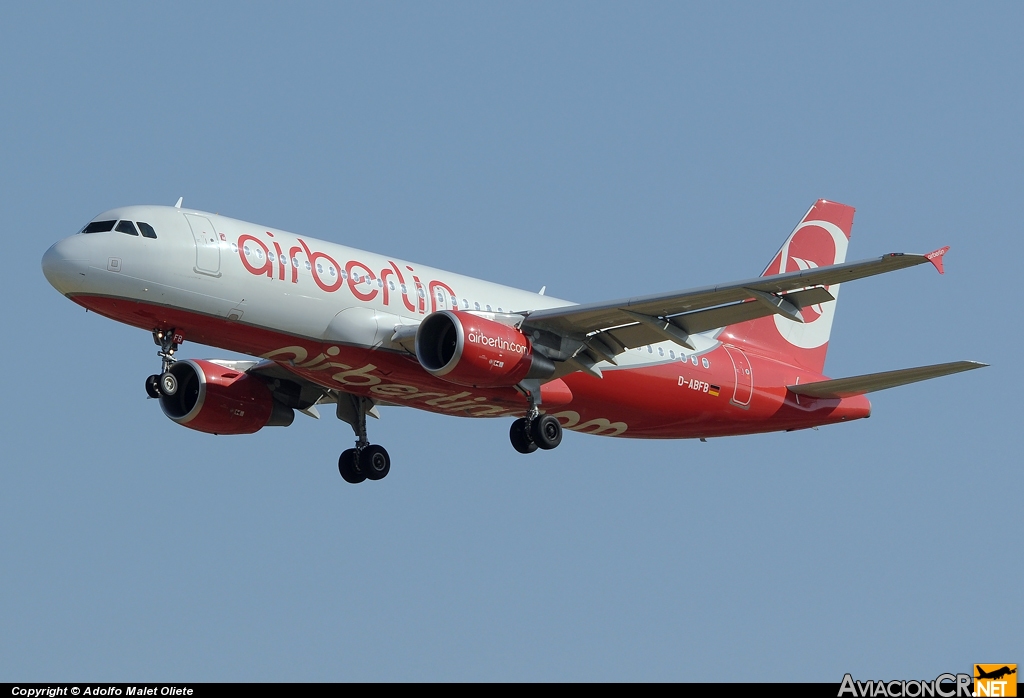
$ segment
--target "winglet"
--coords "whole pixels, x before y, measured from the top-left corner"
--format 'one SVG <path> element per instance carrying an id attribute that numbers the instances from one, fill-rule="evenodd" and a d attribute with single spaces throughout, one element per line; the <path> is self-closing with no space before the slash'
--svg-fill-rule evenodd
<path id="1" fill-rule="evenodd" d="M 182 205 L 183 201 L 183 197 L 179 197 L 174 207 L 180 209 Z"/>
<path id="2" fill-rule="evenodd" d="M 924 255 L 935 267 L 940 274 L 944 274 L 943 262 L 942 257 L 950 250 L 950 246 L 946 246 Z"/>

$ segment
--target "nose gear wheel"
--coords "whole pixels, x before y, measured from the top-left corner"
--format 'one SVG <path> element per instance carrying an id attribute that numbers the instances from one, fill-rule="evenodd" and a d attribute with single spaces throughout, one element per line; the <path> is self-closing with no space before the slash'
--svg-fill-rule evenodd
<path id="1" fill-rule="evenodd" d="M 161 375 L 159 379 L 159 390 L 161 394 L 167 397 L 170 397 L 176 394 L 178 389 L 178 379 L 169 371 Z"/>
<path id="2" fill-rule="evenodd" d="M 176 330 L 172 329 L 159 329 L 152 331 L 154 341 L 161 349 L 156 353 L 161 360 L 161 373 L 148 376 L 145 382 L 146 393 L 150 398 L 157 399 L 164 397 L 170 397 L 176 394 L 178 387 L 178 379 L 168 371 L 175 362 L 174 355 L 180 344 L 181 336 Z"/>

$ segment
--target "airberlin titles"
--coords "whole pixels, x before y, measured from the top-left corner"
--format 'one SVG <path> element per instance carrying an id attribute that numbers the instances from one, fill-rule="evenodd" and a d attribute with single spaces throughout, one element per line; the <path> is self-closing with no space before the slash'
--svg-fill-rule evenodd
<path id="1" fill-rule="evenodd" d="M 472 343 L 479 344 L 489 347 L 512 352 L 524 355 L 529 351 L 529 347 L 523 344 L 510 340 L 495 337 L 491 337 L 482 332 L 477 330 L 471 330 L 467 336 L 468 340 Z"/>
<path id="2" fill-rule="evenodd" d="M 392 294 L 397 293 L 408 312 L 423 314 L 428 313 L 426 301 L 430 297 L 430 312 L 437 310 L 437 291 L 442 290 L 448 294 L 454 307 L 455 292 L 445 283 L 437 280 L 421 281 L 411 266 L 405 265 L 405 274 L 394 261 L 388 259 L 388 265 L 376 272 L 366 263 L 356 260 L 349 260 L 343 265 L 326 252 L 311 250 L 303 238 L 296 238 L 297 244 L 289 246 L 287 254 L 271 232 L 265 234 L 272 239 L 268 243 L 251 234 L 242 234 L 232 246 L 232 251 L 237 253 L 243 266 L 250 274 L 298 284 L 300 264 L 309 272 L 317 286 L 326 293 L 338 292 L 345 284 L 356 299 L 369 303 L 380 296 L 384 306 L 392 305 Z M 367 285 L 364 289 L 359 288 L 360 284 Z"/>
<path id="3" fill-rule="evenodd" d="M 495 395 L 489 398 L 464 391 L 454 393 L 425 390 L 418 386 L 394 381 L 376 374 L 377 366 L 373 363 L 354 368 L 335 359 L 342 353 L 334 345 L 310 360 L 308 353 L 302 346 L 293 345 L 265 354 L 261 358 L 288 363 L 306 375 L 322 371 L 336 371 L 329 377 L 347 390 L 396 404 L 415 402 L 420 409 L 444 413 L 455 413 L 469 417 L 509 417 L 522 415 L 522 407 L 518 402 L 507 404 L 495 404 Z M 564 410 L 553 414 L 566 429 L 595 434 L 618 436 L 626 432 L 628 427 L 627 423 L 600 418 L 585 418 L 576 410 Z"/>

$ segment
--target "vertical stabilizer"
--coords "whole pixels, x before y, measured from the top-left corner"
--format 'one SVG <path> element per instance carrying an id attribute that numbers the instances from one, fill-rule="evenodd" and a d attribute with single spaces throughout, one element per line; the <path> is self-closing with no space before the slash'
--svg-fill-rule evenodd
<path id="1" fill-rule="evenodd" d="M 720 337 L 723 342 L 741 344 L 758 352 L 822 374 L 839 292 L 839 284 L 826 287 L 836 301 L 801 308 L 803 324 L 778 314 L 726 327 Z M 849 206 L 819 199 L 810 209 L 787 239 L 761 275 L 767 276 L 842 263 L 845 261 L 855 209 Z"/>

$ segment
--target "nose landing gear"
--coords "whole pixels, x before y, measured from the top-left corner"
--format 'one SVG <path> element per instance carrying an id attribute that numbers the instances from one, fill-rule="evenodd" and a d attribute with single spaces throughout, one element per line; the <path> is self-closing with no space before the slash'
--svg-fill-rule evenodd
<path id="1" fill-rule="evenodd" d="M 366 424 L 366 414 L 373 413 L 374 403 L 371 399 L 344 393 L 338 394 L 337 417 L 351 425 L 357 438 L 355 447 L 342 452 L 338 464 L 339 473 L 346 482 L 357 484 L 369 479 L 373 481 L 383 479 L 390 472 L 390 457 L 384 447 L 368 443 Z"/>
<path id="2" fill-rule="evenodd" d="M 156 399 L 173 396 L 178 390 L 178 380 L 169 370 L 175 360 L 174 355 L 180 344 L 184 341 L 182 334 L 173 329 L 168 330 L 153 330 L 154 343 L 161 347 L 157 354 L 161 358 L 162 364 L 161 373 L 150 375 L 145 382 L 146 393 L 151 398 Z"/>

